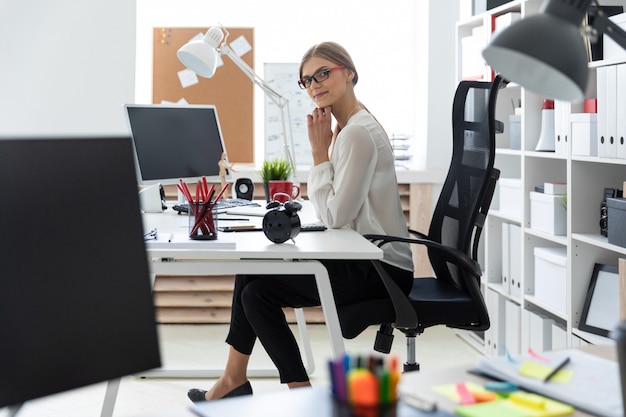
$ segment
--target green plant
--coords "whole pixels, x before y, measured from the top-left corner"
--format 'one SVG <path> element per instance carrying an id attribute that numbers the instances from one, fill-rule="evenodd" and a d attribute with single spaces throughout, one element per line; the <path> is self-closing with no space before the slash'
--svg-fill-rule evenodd
<path id="1" fill-rule="evenodd" d="M 289 161 L 285 158 L 275 158 L 270 160 L 264 160 L 259 175 L 263 183 L 267 183 L 271 180 L 288 180 L 293 172 L 293 168 Z"/>

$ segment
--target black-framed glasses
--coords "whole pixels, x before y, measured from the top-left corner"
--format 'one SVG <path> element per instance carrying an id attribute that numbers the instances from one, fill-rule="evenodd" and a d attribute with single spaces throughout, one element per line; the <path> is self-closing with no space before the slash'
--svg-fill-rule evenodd
<path id="1" fill-rule="evenodd" d="M 331 71 L 344 68 L 344 66 L 337 66 L 324 69 L 321 70 L 309 77 L 298 80 L 298 84 L 301 89 L 308 89 L 311 85 L 313 80 L 320 83 L 328 79 Z"/>

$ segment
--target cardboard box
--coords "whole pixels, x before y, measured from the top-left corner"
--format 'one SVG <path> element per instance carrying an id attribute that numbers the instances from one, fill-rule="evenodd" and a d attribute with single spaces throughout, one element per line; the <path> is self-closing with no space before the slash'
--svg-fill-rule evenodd
<path id="1" fill-rule="evenodd" d="M 597 113 L 575 113 L 570 115 L 571 128 L 572 150 L 572 155 L 594 156 L 598 156 L 597 125 Z"/>
<path id="2" fill-rule="evenodd" d="M 567 276 L 566 268 L 567 260 L 567 252 L 565 247 L 534 247 L 534 253 L 535 261 L 534 294 L 535 298 L 558 311 L 565 314 L 567 306 L 566 302 L 567 298 L 566 288 Z"/>
<path id="3" fill-rule="evenodd" d="M 608 220 L 608 243 L 616 245 L 623 247 L 626 247 L 626 199 L 622 198 L 607 198 Z"/>
<path id="4" fill-rule="evenodd" d="M 508 214 L 517 218 L 521 218 L 523 199 L 522 200 L 521 179 L 509 178 L 501 178 L 498 180 L 499 192 L 499 210 L 504 213 Z"/>
<path id="5" fill-rule="evenodd" d="M 554 235 L 562 236 L 567 234 L 566 201 L 566 196 L 547 194 L 535 192 L 530 192 L 530 224 L 532 229 Z"/>

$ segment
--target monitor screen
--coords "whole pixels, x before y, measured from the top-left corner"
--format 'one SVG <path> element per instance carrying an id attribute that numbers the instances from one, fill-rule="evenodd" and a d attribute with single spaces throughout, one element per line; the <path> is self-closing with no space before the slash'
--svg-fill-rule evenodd
<path id="1" fill-rule="evenodd" d="M 180 178 L 187 182 L 195 182 L 204 176 L 210 181 L 219 182 L 219 162 L 225 149 L 216 107 L 212 105 L 172 105 L 152 104 L 148 105 L 128 104 L 124 106 L 133 140 L 136 158 L 139 185 L 166 184 L 176 184 Z"/>
<path id="2" fill-rule="evenodd" d="M 0 407 L 15 406 L 29 400 L 158 367 L 160 363 L 155 315 L 135 173 L 131 138 L 0 138 L 0 326 Z"/>

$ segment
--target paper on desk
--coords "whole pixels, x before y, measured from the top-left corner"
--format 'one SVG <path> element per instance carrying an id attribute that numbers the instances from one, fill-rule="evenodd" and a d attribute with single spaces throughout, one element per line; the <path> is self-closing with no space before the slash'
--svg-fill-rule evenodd
<path id="1" fill-rule="evenodd" d="M 572 405 L 580 409 L 599 416 L 608 417 L 623 417 L 621 392 L 618 366 L 617 362 L 609 360 L 579 350 L 572 349 L 547 352 L 541 355 L 551 360 L 547 366 L 557 364 L 569 355 L 570 359 L 566 369 L 572 372 L 572 376 L 569 382 L 563 383 L 550 381 L 546 383 L 534 377 L 530 377 L 520 374 L 520 367 L 527 361 L 538 361 L 529 355 L 523 355 L 515 357 L 512 363 L 506 356 L 492 357 L 483 357 L 476 364 L 476 371 L 494 378 L 515 383 L 522 388 Z"/>
<path id="2" fill-rule="evenodd" d="M 147 249 L 204 249 L 208 248 L 215 249 L 236 249 L 236 242 L 232 240 L 227 236 L 223 236 L 218 233 L 218 239 L 214 240 L 198 240 L 190 239 L 188 233 L 174 233 L 172 234 L 159 234 L 157 240 L 147 240 L 145 243 Z"/>

